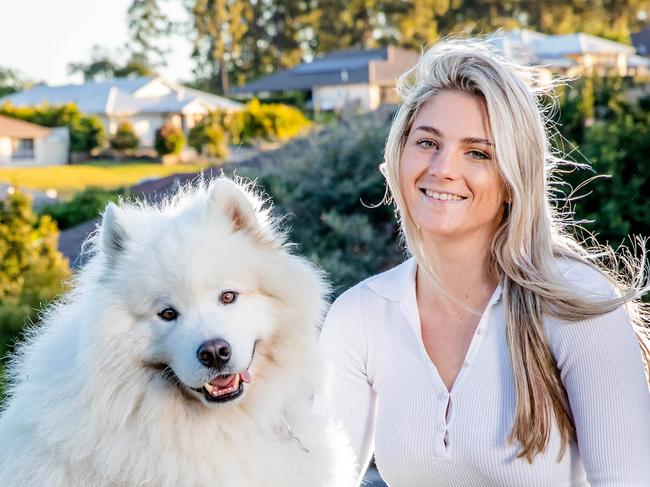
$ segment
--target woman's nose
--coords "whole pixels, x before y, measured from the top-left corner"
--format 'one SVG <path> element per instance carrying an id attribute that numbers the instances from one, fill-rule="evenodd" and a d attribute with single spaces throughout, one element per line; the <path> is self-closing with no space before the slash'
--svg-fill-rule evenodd
<path id="1" fill-rule="evenodd" d="M 429 169 L 428 171 L 430 175 L 440 179 L 454 179 L 458 177 L 459 166 L 457 157 L 454 151 L 448 148 L 441 149 L 432 155 L 429 165 Z"/>

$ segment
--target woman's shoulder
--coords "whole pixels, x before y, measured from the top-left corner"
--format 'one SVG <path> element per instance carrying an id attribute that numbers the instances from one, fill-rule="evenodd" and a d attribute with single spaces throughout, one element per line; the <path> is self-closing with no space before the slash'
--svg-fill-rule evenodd
<path id="1" fill-rule="evenodd" d="M 390 300 L 397 301 L 401 300 L 407 290 L 414 285 L 416 263 L 412 257 L 396 266 L 385 271 L 374 275 L 367 278 L 353 286 L 339 296 L 335 303 L 349 303 L 353 302 L 363 295 L 379 297 Z"/>
<path id="2" fill-rule="evenodd" d="M 587 298 L 604 299 L 609 299 L 616 296 L 616 284 L 610 279 L 606 273 L 595 264 L 581 259 L 566 257 L 557 257 L 555 261 L 556 269 L 560 276 L 569 287 L 577 292 Z"/>
<path id="3" fill-rule="evenodd" d="M 378 274 L 371 276 L 356 284 L 342 293 L 332 304 L 328 313 L 326 322 L 339 321 L 338 319 L 362 314 L 369 308 L 376 309 L 377 300 L 388 301 L 399 301 L 408 290 L 409 282 L 412 287 L 414 285 L 415 263 L 411 258 L 392 268 Z"/>

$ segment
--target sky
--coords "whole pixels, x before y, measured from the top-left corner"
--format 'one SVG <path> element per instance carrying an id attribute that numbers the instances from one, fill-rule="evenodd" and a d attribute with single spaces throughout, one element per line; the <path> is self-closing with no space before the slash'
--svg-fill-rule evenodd
<path id="1" fill-rule="evenodd" d="M 93 45 L 100 45 L 115 53 L 128 42 L 127 13 L 131 0 L 0 0 L 0 66 L 18 71 L 24 77 L 35 82 L 44 81 L 51 85 L 83 82 L 81 75 L 68 75 L 66 66 L 72 62 L 89 62 Z M 161 74 L 173 82 L 192 79 L 191 41 L 176 35 L 169 43 L 172 52 L 167 55 L 167 66 L 160 69 Z M 174 20 L 187 19 L 181 0 L 161 2 Z"/>

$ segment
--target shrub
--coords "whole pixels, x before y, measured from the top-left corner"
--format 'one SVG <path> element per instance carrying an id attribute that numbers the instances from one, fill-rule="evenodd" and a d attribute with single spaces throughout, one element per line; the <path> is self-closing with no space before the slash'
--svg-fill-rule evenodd
<path id="1" fill-rule="evenodd" d="M 247 105 L 245 113 L 244 122 L 240 138 L 242 142 L 250 142 L 256 140 L 277 140 L 284 141 L 296 136 L 305 130 L 311 124 L 301 111 L 294 107 L 281 104 L 261 104 L 258 99 L 253 98 Z"/>
<path id="2" fill-rule="evenodd" d="M 211 122 L 213 121 L 207 117 L 191 129 L 188 136 L 188 144 L 195 149 L 201 154 L 224 159 L 228 156 L 228 140 L 222 126 Z"/>
<path id="3" fill-rule="evenodd" d="M 123 122 L 118 125 L 116 133 L 110 140 L 110 147 L 117 150 L 125 150 L 136 149 L 139 145 L 139 140 L 135 132 L 133 125 L 129 122 Z"/>
<path id="4" fill-rule="evenodd" d="M 4 356 L 10 349 L 27 322 L 36 320 L 38 311 L 63 290 L 62 280 L 69 278 L 69 268 L 66 260 L 57 250 L 58 231 L 56 225 L 49 216 L 37 217 L 32 210 L 29 197 L 17 192 L 0 201 L 0 357 Z"/>
<path id="5" fill-rule="evenodd" d="M 68 128 L 70 137 L 70 151 L 90 152 L 104 146 L 106 142 L 106 136 L 104 128 L 99 118 L 95 116 L 84 116 L 74 104 L 68 104 L 53 106 L 46 104 L 34 107 L 16 107 L 6 102 L 0 108 L 0 114 L 16 118 L 48 127 L 55 127 L 64 126 Z"/>
<path id="6" fill-rule="evenodd" d="M 103 125 L 98 116 L 83 116 L 73 120 L 69 128 L 70 132 L 70 151 L 75 152 L 84 152 L 89 153 L 106 145 L 106 133 Z"/>
<path id="7" fill-rule="evenodd" d="M 63 230 L 92 219 L 98 217 L 109 201 L 117 201 L 120 197 L 124 197 L 129 195 L 128 191 L 123 188 L 109 191 L 101 188 L 90 187 L 78 193 L 69 201 L 59 202 L 43 206 L 39 210 L 39 215 L 49 215 L 52 219 L 56 221 L 59 229 Z"/>
<path id="8" fill-rule="evenodd" d="M 171 154 L 179 154 L 185 145 L 185 137 L 181 129 L 170 123 L 167 123 L 157 130 L 155 134 L 155 149 L 160 156 Z"/>
<path id="9" fill-rule="evenodd" d="M 382 160 L 383 145 L 387 135 L 391 111 L 384 110 L 350 120 L 307 139 L 298 139 L 284 146 L 280 151 L 264 154 L 264 163 L 261 170 L 238 168 L 237 172 L 243 176 L 255 178 L 273 199 L 278 215 L 292 215 L 290 235 L 291 240 L 299 243 L 299 251 L 326 270 L 336 287 L 337 294 L 353 284 L 371 275 L 391 267 L 402 260 L 397 227 L 392 208 L 384 204 L 372 209 L 367 206 L 379 203 L 384 198 L 385 182 L 378 168 Z"/>

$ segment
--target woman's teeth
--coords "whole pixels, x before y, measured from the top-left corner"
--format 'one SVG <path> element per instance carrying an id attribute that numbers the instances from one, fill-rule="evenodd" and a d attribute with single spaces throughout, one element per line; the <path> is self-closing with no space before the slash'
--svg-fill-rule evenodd
<path id="1" fill-rule="evenodd" d="M 453 200 L 453 201 L 465 199 L 462 197 L 454 194 L 446 193 L 440 193 L 433 191 L 424 189 L 425 195 L 431 198 L 445 201 L 448 200 Z"/>

